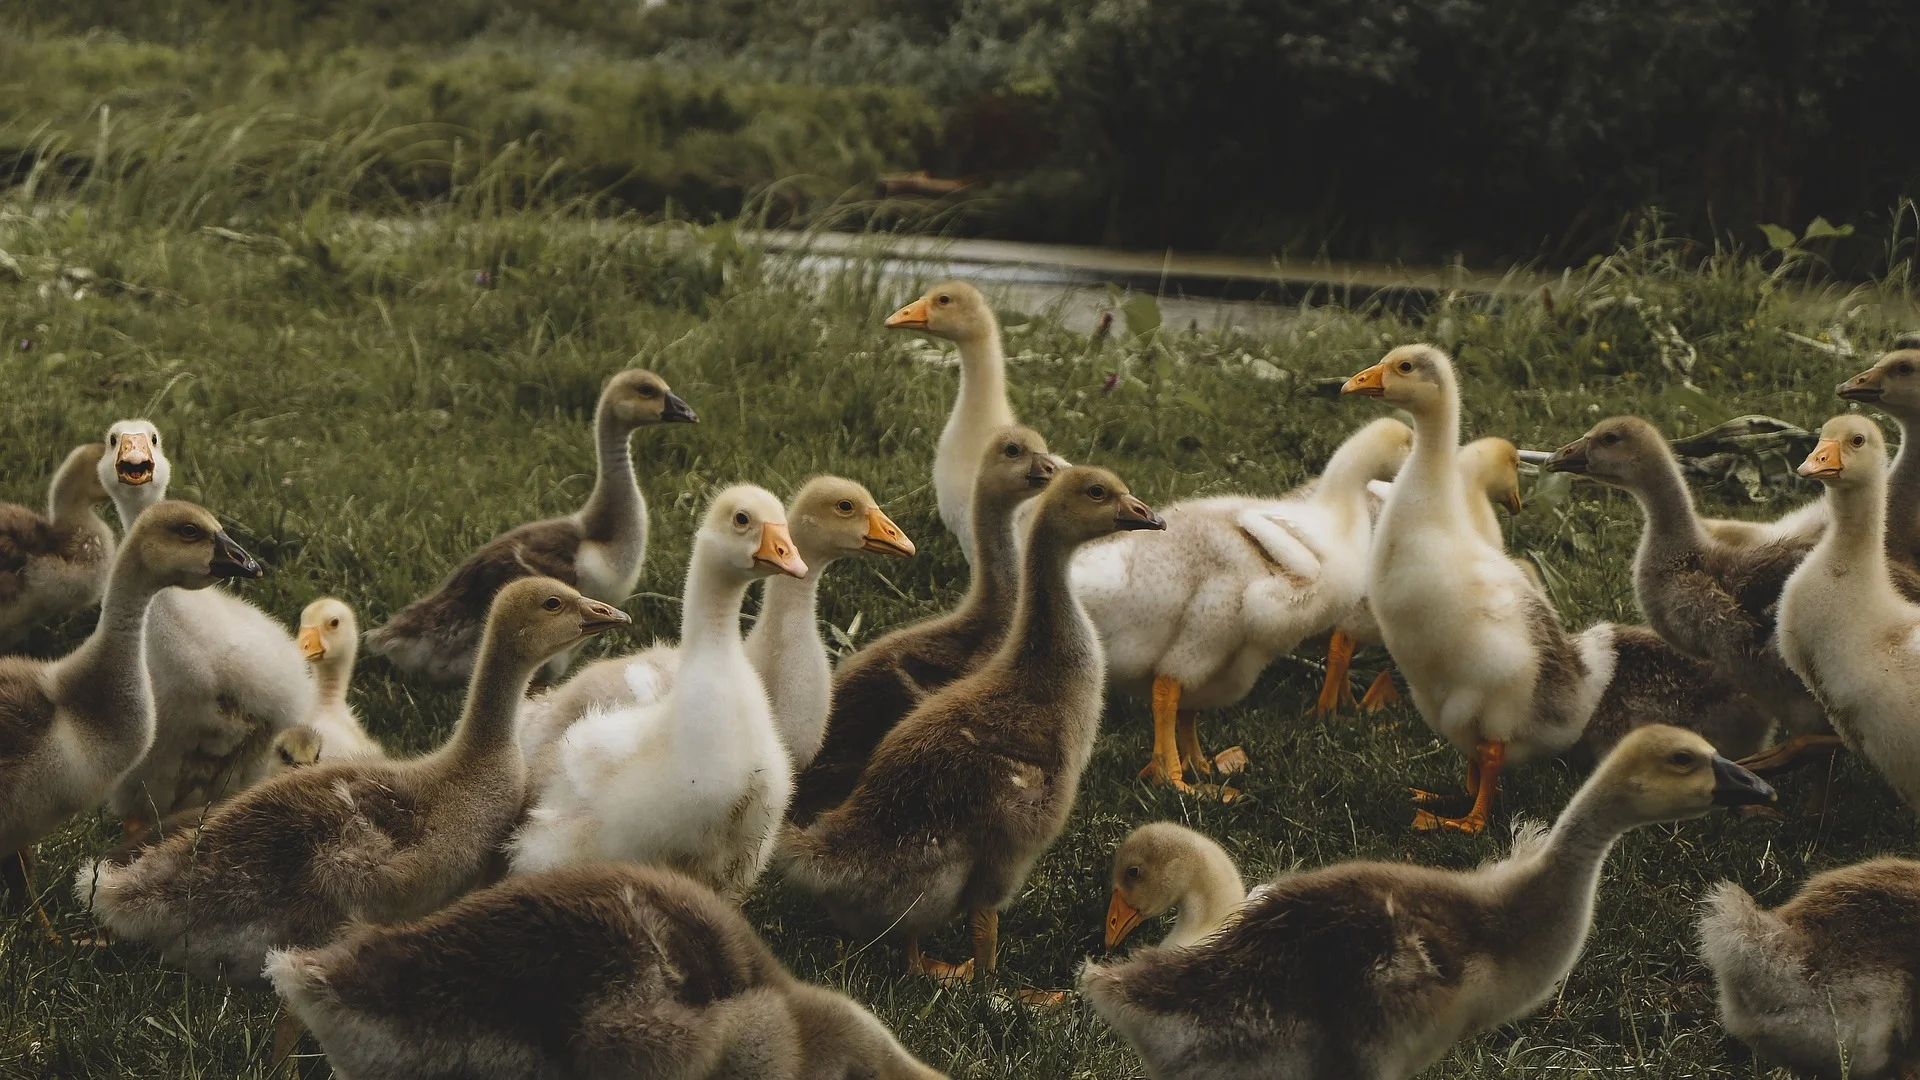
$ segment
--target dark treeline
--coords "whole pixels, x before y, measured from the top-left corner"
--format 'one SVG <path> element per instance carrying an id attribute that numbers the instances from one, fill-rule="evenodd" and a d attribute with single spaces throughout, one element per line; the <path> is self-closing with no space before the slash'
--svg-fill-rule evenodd
<path id="1" fill-rule="evenodd" d="M 1860 267 L 1882 254 L 1894 203 L 1920 188 L 1920 127 L 1909 105 L 1920 46 L 1920 6 L 1903 0 L 1595 0 L 1520 3 L 1497 0 L 674 0 L 659 3 L 547 0 L 443 0 L 430 4 L 344 0 L 282 0 L 246 5 L 180 0 L 131 5 L 109 0 L 30 0 L 27 18 L 73 32 L 100 26 L 140 39 L 184 44 L 214 36 L 293 51 L 340 45 L 451 46 L 476 39 L 565 41 L 607 57 L 715 67 L 744 82 L 889 86 L 915 91 L 926 104 L 899 165 L 975 182 L 940 208 L 959 230 L 1018 238 L 1375 258 L 1576 261 L 1612 246 L 1647 207 L 1658 207 L 1676 233 L 1760 245 L 1760 222 L 1800 229 L 1816 215 L 1860 230 L 1830 255 Z M 673 196 L 651 187 L 627 200 L 636 206 Z M 725 212 L 705 191 L 690 204 Z"/>

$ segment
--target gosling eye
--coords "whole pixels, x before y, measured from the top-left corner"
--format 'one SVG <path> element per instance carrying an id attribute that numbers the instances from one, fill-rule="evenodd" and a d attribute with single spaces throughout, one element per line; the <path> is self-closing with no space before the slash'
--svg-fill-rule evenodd
<path id="1" fill-rule="evenodd" d="M 192 542 L 200 540 L 204 534 L 203 530 L 197 525 L 190 523 L 184 523 L 177 530 L 177 535 L 184 540 Z"/>
<path id="2" fill-rule="evenodd" d="M 561 599 L 557 596 L 550 595 L 543 603 L 544 609 L 549 612 L 555 612 L 559 610 L 561 606 Z"/>
<path id="3" fill-rule="evenodd" d="M 843 499 L 837 503 L 837 509 L 843 514 L 852 514 L 854 507 L 851 501 Z"/>
<path id="4" fill-rule="evenodd" d="M 108 440 L 110 446 L 117 446 L 118 438 L 118 434 L 110 434 Z"/>
<path id="5" fill-rule="evenodd" d="M 1896 368 L 1897 373 L 1901 375 L 1911 375 L 1914 371 L 1914 367 L 1912 363 L 1907 361 L 1902 361 Z"/>
<path id="6" fill-rule="evenodd" d="M 1097 501 L 1102 501 L 1106 499 L 1108 494 L 1107 490 L 1103 485 L 1095 484 L 1087 489 L 1087 495 L 1091 498 Z"/>
<path id="7" fill-rule="evenodd" d="M 1411 373 L 1415 367 L 1411 361 L 1402 361 L 1398 366 L 1398 370 L 1404 374 Z"/>
<path id="8" fill-rule="evenodd" d="M 646 398 L 652 398 L 657 396 L 658 392 L 657 388 L 650 384 L 643 384 L 638 391 L 641 397 Z"/>
<path id="9" fill-rule="evenodd" d="M 1680 750 L 1670 754 L 1669 763 L 1677 768 L 1690 769 L 1695 766 L 1697 759 L 1695 754 L 1688 750 Z"/>
<path id="10" fill-rule="evenodd" d="M 1127 868 L 1125 872 L 1125 879 L 1131 882 L 1140 880 L 1141 874 L 1141 867 L 1137 865 L 1132 865 Z"/>
<path id="11" fill-rule="evenodd" d="M 1857 434 L 1852 437 L 1851 443 L 1856 448 L 1864 446 L 1865 438 L 1863 434 Z"/>
<path id="12" fill-rule="evenodd" d="M 330 618 L 328 625 L 329 629 L 338 629 L 341 624 L 339 617 Z"/>
<path id="13" fill-rule="evenodd" d="M 1606 445 L 1615 445 L 1619 443 L 1620 437 L 1618 433 L 1612 432 L 1608 432 L 1603 436 L 1601 441 Z"/>
<path id="14" fill-rule="evenodd" d="M 937 302 L 942 305 L 949 305 L 952 301 L 950 294 L 940 294 L 937 298 Z"/>
<path id="15" fill-rule="evenodd" d="M 1010 443 L 1004 447 L 1004 454 L 1009 458 L 1015 458 L 1021 455 L 1021 448 L 1018 444 Z"/>
<path id="16" fill-rule="evenodd" d="M 150 433 L 150 436 L 152 444 L 157 447 L 161 441 L 161 435 L 156 431 Z"/>
<path id="17" fill-rule="evenodd" d="M 751 519 L 748 513 L 744 511 L 737 511 L 733 517 L 735 525 L 741 527 L 746 527 L 751 523 Z"/>

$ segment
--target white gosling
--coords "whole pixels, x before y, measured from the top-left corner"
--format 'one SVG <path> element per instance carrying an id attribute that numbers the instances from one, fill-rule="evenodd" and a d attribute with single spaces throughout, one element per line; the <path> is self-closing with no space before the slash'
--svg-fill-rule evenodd
<path id="1" fill-rule="evenodd" d="M 1143 921 L 1177 909 L 1176 923 L 1160 944 L 1166 947 L 1184 947 L 1200 943 L 1223 927 L 1249 898 L 1241 877 L 1231 858 L 1218 844 L 1196 831 L 1171 822 L 1153 822 L 1135 829 L 1116 850 L 1112 875 L 1113 889 L 1105 925 L 1106 949 L 1115 950 Z"/>
<path id="2" fill-rule="evenodd" d="M 317 690 L 317 702 L 305 725 L 319 742 L 311 757 L 296 753 L 295 760 L 284 764 L 309 764 L 316 760 L 376 759 L 386 757 L 383 747 L 369 736 L 347 698 L 360 639 L 353 608 L 337 598 L 324 597 L 310 603 L 302 612 L 296 641 L 313 672 Z M 288 748 L 288 739 L 276 743 L 276 753 Z"/>

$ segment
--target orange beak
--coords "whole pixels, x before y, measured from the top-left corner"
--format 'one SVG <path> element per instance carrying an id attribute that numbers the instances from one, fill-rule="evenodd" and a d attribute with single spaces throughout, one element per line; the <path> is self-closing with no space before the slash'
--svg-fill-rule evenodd
<path id="1" fill-rule="evenodd" d="M 768 522 L 762 526 L 761 542 L 754 554 L 755 563 L 796 578 L 804 577 L 809 570 L 799 555 L 785 523 Z"/>
<path id="2" fill-rule="evenodd" d="M 1127 900 L 1119 889 L 1115 889 L 1112 895 L 1106 920 L 1105 941 L 1107 949 L 1114 950 L 1143 920 L 1143 914 Z"/>
<path id="3" fill-rule="evenodd" d="M 309 626 L 300 628 L 297 639 L 297 643 L 307 661 L 311 662 L 323 659 L 327 652 L 319 627 Z"/>
<path id="4" fill-rule="evenodd" d="M 864 535 L 863 550 L 902 557 L 909 557 L 915 554 L 916 549 L 913 543 L 895 523 L 877 507 L 869 507 L 867 514 L 867 529 Z"/>
<path id="5" fill-rule="evenodd" d="M 1524 503 L 1520 492 L 1516 486 L 1507 492 L 1504 501 L 1506 506 L 1511 513 L 1517 514 L 1523 511 Z"/>
<path id="6" fill-rule="evenodd" d="M 1385 394 L 1384 379 L 1387 370 L 1385 364 L 1376 364 L 1352 376 L 1341 388 L 1342 394 L 1358 394 L 1371 397 L 1381 397 Z"/>
<path id="7" fill-rule="evenodd" d="M 117 447 L 115 466 L 117 478 L 122 483 L 132 486 L 145 485 L 153 480 L 154 466 L 150 438 L 145 432 L 129 432 L 120 435 Z"/>
<path id="8" fill-rule="evenodd" d="M 885 326 L 889 328 L 924 329 L 929 328 L 929 306 L 926 298 L 922 297 L 901 308 L 886 319 Z"/>
<path id="9" fill-rule="evenodd" d="M 1843 470 L 1841 446 L 1837 440 L 1822 440 L 1816 446 L 1813 452 L 1797 470 L 1800 476 L 1821 480 L 1831 479 L 1839 476 Z"/>

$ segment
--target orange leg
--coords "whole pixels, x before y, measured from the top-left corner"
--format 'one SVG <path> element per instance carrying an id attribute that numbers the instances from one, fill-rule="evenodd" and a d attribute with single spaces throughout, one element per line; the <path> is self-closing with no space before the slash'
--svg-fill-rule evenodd
<path id="1" fill-rule="evenodd" d="M 1356 643 L 1351 636 L 1336 628 L 1329 639 L 1325 681 L 1316 702 L 1315 715 L 1323 715 L 1337 710 L 1340 705 L 1353 703 L 1349 674 L 1351 662 Z"/>
<path id="2" fill-rule="evenodd" d="M 1837 735 L 1821 733 L 1807 733 L 1794 736 L 1785 742 L 1761 751 L 1740 761 L 1742 766 L 1762 776 L 1772 776 L 1816 762 L 1823 764 L 1830 762 L 1833 755 L 1844 750 L 1844 745 Z"/>
<path id="3" fill-rule="evenodd" d="M 1209 775 L 1213 770 L 1213 763 L 1202 751 L 1197 740 L 1197 725 L 1198 711 L 1183 710 L 1176 713 L 1176 742 L 1183 765 L 1198 775 Z"/>
<path id="4" fill-rule="evenodd" d="M 993 976 L 997 971 L 997 950 L 998 910 L 989 908 L 976 908 L 971 913 L 971 927 L 973 950 L 972 971 L 975 976 L 984 978 Z"/>
<path id="5" fill-rule="evenodd" d="M 1154 722 L 1154 743 L 1153 756 L 1147 766 L 1141 770 L 1140 777 L 1151 782 L 1165 782 L 1186 793 L 1193 790 L 1184 778 L 1177 739 L 1178 711 L 1181 688 L 1177 679 L 1165 675 L 1156 677 L 1152 685 L 1151 699 Z"/>
<path id="6" fill-rule="evenodd" d="M 906 966 L 909 974 L 923 974 L 941 982 L 966 982 L 972 979 L 975 964 L 970 960 L 962 964 L 952 964 L 925 956 L 920 950 L 918 938 L 909 939 L 906 952 Z"/>
<path id="7" fill-rule="evenodd" d="M 1366 712 L 1378 712 L 1401 700 L 1401 696 L 1390 670 L 1383 670 L 1375 678 L 1363 696 L 1359 707 Z"/>
<path id="8" fill-rule="evenodd" d="M 1442 818 L 1423 808 L 1415 811 L 1414 828 L 1424 830 L 1450 829 L 1476 835 L 1484 829 L 1492 806 L 1492 800 L 1498 789 L 1498 778 L 1504 759 L 1505 743 L 1482 741 L 1477 747 L 1475 757 L 1469 767 L 1469 783 L 1474 799 L 1472 807 L 1466 816 L 1459 818 Z"/>

